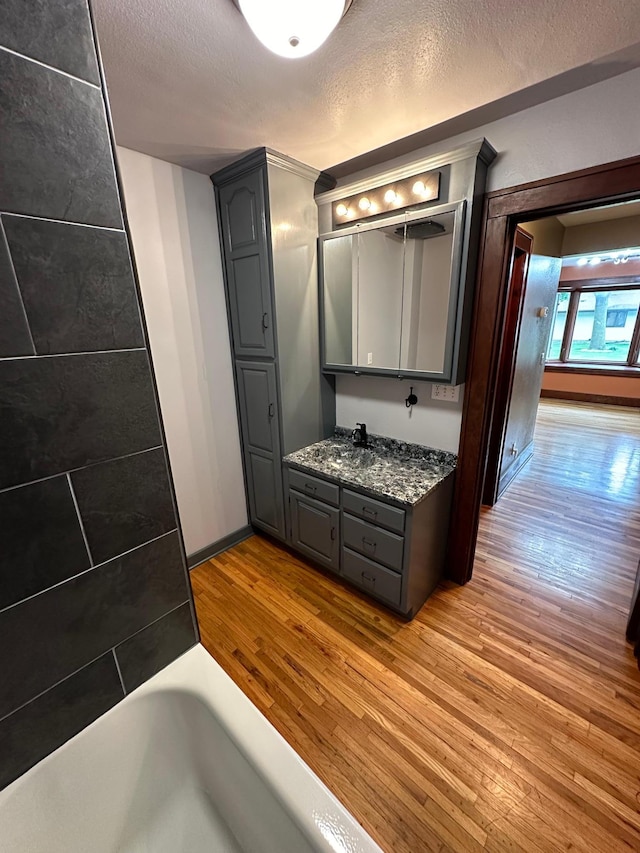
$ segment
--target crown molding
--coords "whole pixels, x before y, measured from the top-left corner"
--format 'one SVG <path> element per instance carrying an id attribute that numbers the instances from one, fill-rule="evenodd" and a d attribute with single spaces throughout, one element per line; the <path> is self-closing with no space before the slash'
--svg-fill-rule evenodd
<path id="1" fill-rule="evenodd" d="M 497 152 L 486 139 L 480 138 L 457 148 L 416 160 L 402 166 L 347 184 L 342 185 L 330 191 L 317 194 L 315 199 L 319 205 L 336 201 L 390 183 L 411 177 L 415 174 L 425 172 L 446 166 L 459 161 L 476 157 L 488 166 L 497 157 Z"/>

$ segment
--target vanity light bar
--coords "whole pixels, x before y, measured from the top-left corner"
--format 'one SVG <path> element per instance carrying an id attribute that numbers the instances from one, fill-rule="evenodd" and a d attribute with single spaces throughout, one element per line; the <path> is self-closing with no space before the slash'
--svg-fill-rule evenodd
<path id="1" fill-rule="evenodd" d="M 441 171 L 431 171 L 406 178 L 396 182 L 373 188 L 357 195 L 350 196 L 336 202 L 332 206 L 333 228 L 349 224 L 366 218 L 383 214 L 397 212 L 409 207 L 428 202 L 438 201 L 440 197 L 440 189 Z"/>

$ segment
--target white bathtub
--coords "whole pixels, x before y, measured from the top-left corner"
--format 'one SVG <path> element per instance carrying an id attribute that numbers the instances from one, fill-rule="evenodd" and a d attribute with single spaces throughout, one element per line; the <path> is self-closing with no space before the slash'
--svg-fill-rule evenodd
<path id="1" fill-rule="evenodd" d="M 4 853 L 238 853 L 306 853 L 311 850 L 338 853 L 381 853 L 379 848 L 203 648 L 196 646 L 129 696 L 105 715 L 0 793 L 0 850 Z"/>

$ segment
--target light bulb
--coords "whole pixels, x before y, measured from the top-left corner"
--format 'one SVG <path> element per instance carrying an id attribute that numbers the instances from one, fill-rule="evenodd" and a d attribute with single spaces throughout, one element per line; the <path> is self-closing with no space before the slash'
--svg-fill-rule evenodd
<path id="1" fill-rule="evenodd" d="M 366 197 L 364 197 L 359 200 L 358 204 L 359 208 L 363 211 L 367 211 L 371 207 L 371 203 L 370 200 Z"/>
<path id="2" fill-rule="evenodd" d="M 389 204 L 393 203 L 397 198 L 397 194 L 392 188 L 386 191 L 384 197 L 384 201 Z"/>
<path id="3" fill-rule="evenodd" d="M 240 9 L 250 27 L 258 39 L 271 51 L 286 58 L 296 58 L 308 55 L 320 47 L 328 37 L 341 19 L 345 9 L 345 0 L 286 0 L 239 0 Z"/>
<path id="4" fill-rule="evenodd" d="M 601 263 L 601 257 L 597 256 L 590 259 L 589 264 L 593 266 L 597 265 Z"/>
<path id="5" fill-rule="evenodd" d="M 577 260 L 577 266 L 583 266 L 588 264 L 589 260 L 588 258 L 584 257 L 581 258 Z"/>
<path id="6" fill-rule="evenodd" d="M 348 210 L 345 204 L 343 203 L 339 203 L 336 207 L 336 214 L 339 216 L 344 216 L 347 214 Z"/>
<path id="7" fill-rule="evenodd" d="M 425 185 L 423 181 L 416 181 L 412 188 L 413 193 L 417 195 L 423 195 L 425 192 Z"/>

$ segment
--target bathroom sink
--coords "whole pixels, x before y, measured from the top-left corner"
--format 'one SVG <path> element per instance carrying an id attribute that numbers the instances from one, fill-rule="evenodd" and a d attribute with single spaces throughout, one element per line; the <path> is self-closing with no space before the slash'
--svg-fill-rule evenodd
<path id="1" fill-rule="evenodd" d="M 345 442 L 332 442 L 331 444 L 315 449 L 314 457 L 322 461 L 324 465 L 338 471 L 352 468 L 365 469 L 381 462 L 382 458 L 372 448 L 358 447 Z"/>

